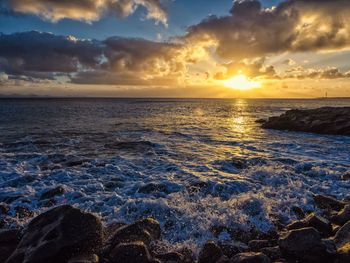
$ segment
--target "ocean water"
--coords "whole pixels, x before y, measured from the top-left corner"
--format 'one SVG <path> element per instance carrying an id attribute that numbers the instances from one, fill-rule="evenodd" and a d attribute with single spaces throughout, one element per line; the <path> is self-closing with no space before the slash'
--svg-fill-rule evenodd
<path id="1" fill-rule="evenodd" d="M 36 214 L 46 210 L 39 196 L 46 190 L 61 185 L 67 190 L 64 195 L 55 197 L 56 204 L 71 204 L 100 215 L 106 222 L 119 221 L 128 223 L 138 219 L 151 216 L 160 221 L 163 231 L 163 246 L 185 246 L 197 249 L 205 240 L 214 238 L 227 239 L 229 235 L 224 231 L 215 238 L 210 230 L 214 226 L 248 229 L 252 228 L 265 232 L 274 228 L 277 221 L 285 224 L 296 218 L 292 206 L 299 206 L 306 210 L 313 210 L 312 194 L 329 194 L 341 199 L 350 198 L 348 181 L 341 180 L 341 176 L 350 170 L 350 137 L 320 135 L 261 129 L 255 120 L 278 115 L 291 108 L 314 108 L 324 106 L 350 106 L 350 100 L 232 100 L 110 99 L 1 99 L 0 104 L 0 201 L 9 202 L 13 216 L 15 206 L 25 206 Z M 15 218 L 16 224 L 25 224 L 28 218 Z"/>

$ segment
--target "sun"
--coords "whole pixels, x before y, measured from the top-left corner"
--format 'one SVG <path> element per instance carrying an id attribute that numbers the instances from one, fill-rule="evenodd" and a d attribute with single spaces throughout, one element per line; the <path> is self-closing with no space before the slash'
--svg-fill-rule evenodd
<path id="1" fill-rule="evenodd" d="M 249 90 L 261 87 L 261 82 L 252 80 L 242 74 L 238 74 L 240 75 L 233 76 L 232 78 L 225 80 L 223 80 L 223 84 L 227 87 L 228 87 L 239 90 Z"/>

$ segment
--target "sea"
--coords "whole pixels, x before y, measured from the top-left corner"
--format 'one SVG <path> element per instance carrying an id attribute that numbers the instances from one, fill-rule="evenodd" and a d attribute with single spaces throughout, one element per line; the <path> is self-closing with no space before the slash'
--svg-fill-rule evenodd
<path id="1" fill-rule="evenodd" d="M 162 245 L 170 247 L 190 246 L 194 251 L 207 239 L 229 239 L 229 233 L 224 231 L 214 235 L 212 229 L 218 226 L 231 228 L 250 229 L 267 232 L 276 227 L 276 223 L 287 224 L 296 219 L 295 207 L 314 212 L 313 194 L 331 195 L 340 199 L 350 199 L 350 183 L 341 177 L 350 171 L 350 137 L 262 129 L 256 120 L 279 115 L 290 109 L 306 109 L 327 106 L 350 106 L 350 99 L 268 99 L 117 99 L 71 98 L 23 99 L 0 99 L 0 202 L 8 203 L 13 224 L 25 225 L 31 218 L 16 216 L 15 207 L 25 207 L 36 215 L 47 210 L 50 205 L 70 204 L 100 216 L 105 224 L 116 222 L 130 223 L 141 218 L 152 217 L 160 222 L 162 229 Z M 64 194 L 55 196 L 50 204 L 40 198 L 43 192 L 59 186 L 64 187 Z"/>

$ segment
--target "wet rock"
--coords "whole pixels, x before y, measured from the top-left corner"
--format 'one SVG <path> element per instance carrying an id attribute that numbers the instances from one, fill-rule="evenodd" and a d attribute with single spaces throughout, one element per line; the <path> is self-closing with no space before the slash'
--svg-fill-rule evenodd
<path id="1" fill-rule="evenodd" d="M 287 257 L 299 260 L 303 262 L 328 262 L 333 255 L 333 251 L 328 251 L 328 244 L 324 243 L 319 232 L 315 228 L 307 227 L 309 228 L 304 228 L 290 231 L 283 235 L 279 240 L 279 244 L 282 254 Z"/>
<path id="2" fill-rule="evenodd" d="M 279 246 L 276 246 L 272 247 L 266 247 L 261 249 L 261 252 L 267 256 L 272 260 L 276 260 L 282 257 L 282 256 Z"/>
<path id="3" fill-rule="evenodd" d="M 198 261 L 198 263 L 216 263 L 223 255 L 223 253 L 220 247 L 213 241 L 207 241 L 204 245 L 199 254 Z"/>
<path id="4" fill-rule="evenodd" d="M 118 229 L 127 225 L 124 223 L 118 222 L 114 222 L 106 226 L 103 230 L 104 236 L 104 240 L 107 240 L 111 238 L 115 233 Z"/>
<path id="5" fill-rule="evenodd" d="M 0 206 L 0 215 L 7 215 L 10 209 L 10 207 L 5 203 L 1 203 Z"/>
<path id="6" fill-rule="evenodd" d="M 350 261 L 350 244 L 346 244 L 348 245 L 345 245 L 339 249 L 338 250 L 337 263 L 349 263 Z"/>
<path id="7" fill-rule="evenodd" d="M 345 202 L 339 201 L 336 199 L 332 197 L 323 195 L 315 195 L 313 198 L 316 206 L 323 209 L 327 209 L 337 211 L 341 211 L 339 210 L 343 209 L 346 204 Z"/>
<path id="8" fill-rule="evenodd" d="M 230 242 L 228 241 L 219 241 L 218 244 L 223 254 L 229 258 L 230 258 L 239 253 L 247 252 L 249 249 L 249 247 L 245 244 L 241 242 L 235 241 Z"/>
<path id="9" fill-rule="evenodd" d="M 160 260 L 163 263 L 181 263 L 185 262 L 185 257 L 181 253 L 175 252 L 169 252 L 171 253 L 160 254 L 156 255 L 156 258 Z"/>
<path id="10" fill-rule="evenodd" d="M 301 208 L 297 206 L 293 206 L 291 209 L 297 217 L 299 219 L 301 219 L 305 217 L 305 213 L 302 208 Z"/>
<path id="11" fill-rule="evenodd" d="M 248 245 L 251 250 L 256 252 L 261 250 L 262 248 L 276 246 L 277 244 L 277 240 L 251 240 L 248 244 Z"/>
<path id="12" fill-rule="evenodd" d="M 15 250 L 17 246 L 20 241 L 21 235 L 21 231 L 18 229 L 3 229 L 1 230 L 0 231 L 0 262 L 5 262 L 9 257 Z"/>
<path id="13" fill-rule="evenodd" d="M 107 242 L 105 248 L 104 246 L 103 253 L 104 257 L 110 257 L 111 250 L 121 243 L 141 242 L 148 246 L 152 240 L 153 241 L 159 239 L 161 231 L 159 222 L 153 219 L 149 218 L 147 219 L 139 220 L 132 224 L 123 226 L 117 229 Z"/>
<path id="14" fill-rule="evenodd" d="M 326 237 L 332 234 L 332 226 L 330 222 L 326 219 L 313 213 L 309 215 L 303 220 L 294 222 L 287 226 L 288 231 L 289 230 L 298 229 L 308 227 L 312 227 L 314 228 L 321 233 L 322 233 L 322 235 Z"/>
<path id="15" fill-rule="evenodd" d="M 345 224 L 346 222 L 350 221 L 350 204 L 346 205 L 337 215 L 333 216 L 332 215 L 331 221 L 336 224 L 341 226 Z"/>
<path id="16" fill-rule="evenodd" d="M 322 108 L 306 110 L 290 110 L 283 114 L 277 117 L 272 117 L 268 119 L 268 121 L 262 124 L 263 128 L 294 131 L 309 132 L 323 134 L 350 135 L 350 107 L 324 107 Z"/>
<path id="17" fill-rule="evenodd" d="M 97 263 L 99 262 L 99 258 L 96 254 L 90 254 L 92 255 L 87 255 L 77 256 L 72 258 L 67 262 L 70 263 Z"/>
<path id="18" fill-rule="evenodd" d="M 21 240 L 15 251 L 8 260 L 7 263 L 22 263 L 24 259 L 26 263 L 48 262 L 53 263 L 60 263 L 65 262 L 74 256 L 92 254 L 98 251 L 102 241 L 102 226 L 100 220 L 92 214 L 85 213 L 80 210 L 67 205 L 54 208 L 34 218 L 28 225 L 24 232 Z"/>
<path id="19" fill-rule="evenodd" d="M 231 262 L 234 263 L 270 263 L 271 261 L 265 254 L 261 253 L 249 252 L 245 252 L 247 253 L 242 253 L 238 254 L 231 259 Z"/>
<path id="20" fill-rule="evenodd" d="M 65 189 L 61 186 L 57 186 L 59 187 L 56 187 L 52 189 L 48 190 L 41 194 L 40 199 L 40 200 L 49 199 L 55 197 L 55 196 L 63 194 L 65 191 Z"/>
<path id="21" fill-rule="evenodd" d="M 144 243 L 140 242 L 132 242 L 130 243 L 121 243 L 116 246 L 111 252 L 110 257 L 110 262 L 113 263 L 149 263 L 153 262 L 147 247 L 146 247 Z"/>
<path id="22" fill-rule="evenodd" d="M 31 217 L 35 214 L 26 207 L 22 206 L 18 206 L 14 208 L 15 212 L 16 212 L 16 216 L 19 218 L 26 218 Z"/>
<path id="23" fill-rule="evenodd" d="M 344 174 L 341 176 L 341 179 L 345 181 L 350 180 L 350 172 L 348 172 Z"/>
<path id="24" fill-rule="evenodd" d="M 350 221 L 349 221 L 340 228 L 336 234 L 334 238 L 334 241 L 336 245 L 338 248 L 342 247 L 347 244 L 350 244 Z"/>

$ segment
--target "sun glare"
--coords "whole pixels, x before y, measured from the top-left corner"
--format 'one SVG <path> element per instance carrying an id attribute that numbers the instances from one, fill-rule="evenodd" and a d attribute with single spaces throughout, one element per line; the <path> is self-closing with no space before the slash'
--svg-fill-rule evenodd
<path id="1" fill-rule="evenodd" d="M 248 90 L 257 88 L 261 87 L 261 83 L 257 81 L 254 81 L 246 77 L 245 75 L 241 74 L 239 75 L 237 75 L 229 79 L 223 81 L 223 84 L 227 87 L 228 87 L 239 90 Z"/>

